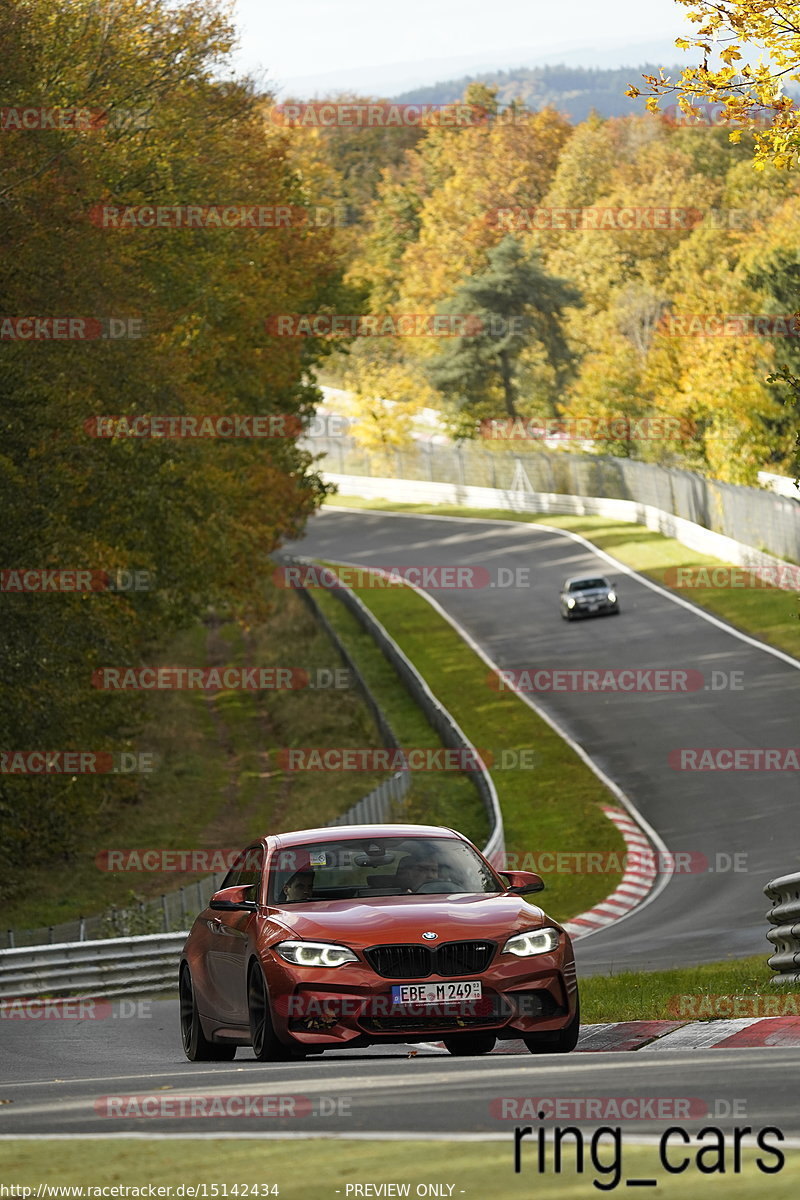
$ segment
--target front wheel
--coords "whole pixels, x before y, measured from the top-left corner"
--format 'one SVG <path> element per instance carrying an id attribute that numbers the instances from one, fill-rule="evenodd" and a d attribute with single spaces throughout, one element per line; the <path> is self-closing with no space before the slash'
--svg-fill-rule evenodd
<path id="1" fill-rule="evenodd" d="M 208 1040 L 203 1031 L 199 1016 L 193 984 L 189 968 L 184 964 L 181 968 L 179 980 L 179 1000 L 181 1033 L 184 1052 L 190 1061 L 229 1061 L 234 1059 L 236 1051 L 236 1044 L 215 1043 Z"/>
<path id="2" fill-rule="evenodd" d="M 250 966 L 248 974 L 248 1003 L 251 1040 L 254 1054 L 257 1060 L 263 1062 L 285 1061 L 289 1056 L 289 1049 L 280 1042 L 276 1035 L 272 1021 L 266 985 L 262 968 L 257 962 L 253 961 Z"/>
<path id="3" fill-rule="evenodd" d="M 493 1050 L 496 1043 L 496 1038 L 494 1034 L 484 1033 L 475 1033 L 473 1034 L 461 1034 L 443 1038 L 443 1042 L 448 1052 L 454 1056 L 475 1056 L 489 1053 Z"/>
<path id="4" fill-rule="evenodd" d="M 579 997 L 576 1002 L 576 1009 L 573 1019 L 563 1029 L 552 1032 L 535 1033 L 523 1035 L 523 1040 L 529 1052 L 535 1054 L 543 1054 L 566 1053 L 574 1050 L 579 1038 L 580 1028 L 580 1002 Z"/>

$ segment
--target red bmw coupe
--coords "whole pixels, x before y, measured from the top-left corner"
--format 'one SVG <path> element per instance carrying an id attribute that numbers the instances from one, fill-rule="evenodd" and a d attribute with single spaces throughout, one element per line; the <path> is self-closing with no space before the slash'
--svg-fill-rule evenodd
<path id="1" fill-rule="evenodd" d="M 496 1039 L 521 1038 L 532 1054 L 572 1051 L 579 1034 L 579 1000 L 572 946 L 566 930 L 523 897 L 545 887 L 538 874 L 516 871 L 499 874 L 467 838 L 448 828 L 417 825 L 362 825 L 306 830 L 270 836 L 247 848 L 192 927 L 182 953 L 179 977 L 181 1035 L 186 1056 L 191 1060 L 233 1060 L 237 1046 L 250 1045 L 259 1061 L 276 1061 L 337 1048 L 441 1040 L 452 1055 L 484 1054 L 494 1047 Z"/>

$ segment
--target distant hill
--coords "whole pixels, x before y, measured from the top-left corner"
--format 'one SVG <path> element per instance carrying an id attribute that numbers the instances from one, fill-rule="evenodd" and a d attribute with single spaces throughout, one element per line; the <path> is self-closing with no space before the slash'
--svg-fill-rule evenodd
<path id="1" fill-rule="evenodd" d="M 533 111 L 550 105 L 564 113 L 575 123 L 585 120 L 593 109 L 604 117 L 632 115 L 646 111 L 644 98 L 632 100 L 623 95 L 629 84 L 642 85 L 642 74 L 659 74 L 660 66 L 652 64 L 610 69 L 575 67 L 559 64 L 490 72 L 437 83 L 406 92 L 393 98 L 406 103 L 451 103 L 460 99 L 468 85 L 475 82 L 498 87 L 498 100 L 503 108 L 514 99 L 520 99 Z M 675 66 L 666 70 L 674 78 L 678 78 L 683 67 Z"/>

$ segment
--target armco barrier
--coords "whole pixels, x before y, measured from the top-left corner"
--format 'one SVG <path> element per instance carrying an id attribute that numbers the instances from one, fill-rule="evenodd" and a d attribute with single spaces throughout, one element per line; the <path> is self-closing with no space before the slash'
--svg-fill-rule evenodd
<path id="1" fill-rule="evenodd" d="M 173 933 L 19 948 L 0 952 L 0 1000 L 21 997 L 75 995 L 109 997 L 177 989 L 177 968 L 178 956 L 187 936 L 186 931 Z"/>
<path id="2" fill-rule="evenodd" d="M 776 952 L 768 959 L 768 965 L 774 970 L 780 972 L 771 979 L 772 984 L 800 983 L 800 873 L 793 873 L 772 880 L 765 886 L 764 893 L 773 904 L 765 916 L 773 927 L 767 933 L 767 939 L 773 943 Z"/>
<path id="3" fill-rule="evenodd" d="M 171 933 L 17 948 L 0 951 L 0 999 L 76 994 L 107 997 L 177 989 L 177 964 L 188 930 Z M 475 750 L 452 717 L 434 697 L 426 683 L 381 624 L 353 592 L 344 588 L 333 590 L 376 641 L 447 746 Z M 386 821 L 393 803 L 403 798 L 410 785 L 410 771 L 399 771 L 329 824 L 333 826 Z M 501 812 L 493 782 L 487 771 L 469 772 L 485 806 L 491 835 L 483 851 L 492 862 L 500 863 L 504 854 L 504 838 Z M 388 722 L 370 695 L 371 704 L 376 708 L 382 733 L 395 748 L 399 746 Z M 346 662 L 360 676 L 345 649 Z M 333 629 L 329 629 L 338 646 L 344 650 Z M 287 562 L 303 560 L 284 558 Z"/>

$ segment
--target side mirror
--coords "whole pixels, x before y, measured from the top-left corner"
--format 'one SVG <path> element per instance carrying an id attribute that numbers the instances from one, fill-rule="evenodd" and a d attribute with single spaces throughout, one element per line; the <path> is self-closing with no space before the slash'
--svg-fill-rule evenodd
<path id="1" fill-rule="evenodd" d="M 540 875 L 526 871 L 509 871 L 500 873 L 501 877 L 509 881 L 506 893 L 523 895 L 544 890 L 545 885 Z"/>
<path id="2" fill-rule="evenodd" d="M 222 889 L 214 894 L 209 901 L 209 907 L 214 910 L 233 911 L 257 911 L 259 906 L 255 901 L 245 898 L 248 892 L 252 893 L 252 885 L 247 886 L 235 886 Z"/>

